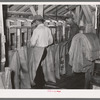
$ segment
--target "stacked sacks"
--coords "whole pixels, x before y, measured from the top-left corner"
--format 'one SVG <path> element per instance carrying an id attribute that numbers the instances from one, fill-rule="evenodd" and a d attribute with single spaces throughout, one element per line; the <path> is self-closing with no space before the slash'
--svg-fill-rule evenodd
<path id="1" fill-rule="evenodd" d="M 25 47 L 21 47 L 20 49 L 10 52 L 9 55 L 11 58 L 10 57 L 10 62 L 9 66 L 12 72 L 12 81 L 11 79 L 12 83 L 12 88 L 17 89 L 21 88 L 22 89 L 27 89 L 31 88 L 29 74 L 28 69 L 29 71 L 28 67 L 27 58 L 27 48 Z"/>
<path id="2" fill-rule="evenodd" d="M 84 34 L 80 33 L 76 35 L 75 35 L 72 41 L 72 42 L 69 52 L 70 60 L 69 58 L 69 63 L 72 67 L 72 70 L 75 72 L 85 72 L 89 69 L 88 66 L 89 65 L 90 65 L 93 63 L 91 62 L 99 58 L 100 54 L 100 46 L 99 41 L 96 35 L 97 34 L 89 33 Z"/>

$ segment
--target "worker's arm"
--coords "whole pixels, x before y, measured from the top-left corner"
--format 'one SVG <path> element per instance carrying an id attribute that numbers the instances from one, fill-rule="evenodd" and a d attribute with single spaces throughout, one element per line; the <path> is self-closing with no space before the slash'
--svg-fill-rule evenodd
<path id="1" fill-rule="evenodd" d="M 33 34 L 30 40 L 30 46 L 33 47 L 35 46 L 38 38 L 38 32 L 39 31 L 35 30 L 34 29 Z"/>

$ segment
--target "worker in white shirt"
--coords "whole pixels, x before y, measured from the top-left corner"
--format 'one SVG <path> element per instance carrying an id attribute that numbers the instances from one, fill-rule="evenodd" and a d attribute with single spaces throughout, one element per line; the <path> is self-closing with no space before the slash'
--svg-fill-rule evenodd
<path id="1" fill-rule="evenodd" d="M 45 81 L 42 68 L 44 66 L 41 66 L 42 61 L 45 59 L 47 52 L 46 48 L 53 43 L 53 38 L 51 32 L 51 31 L 48 27 L 44 26 L 44 20 L 42 16 L 40 15 L 36 15 L 35 14 L 34 19 L 32 23 L 35 23 L 37 27 L 34 29 L 33 34 L 30 40 L 30 45 L 33 50 L 33 52 L 31 56 L 32 56 L 30 62 L 29 68 L 30 70 L 30 74 L 31 84 L 33 83 L 31 82 L 36 83 L 36 88 L 40 88 L 39 89 L 43 88 L 43 87 L 45 83 Z"/>

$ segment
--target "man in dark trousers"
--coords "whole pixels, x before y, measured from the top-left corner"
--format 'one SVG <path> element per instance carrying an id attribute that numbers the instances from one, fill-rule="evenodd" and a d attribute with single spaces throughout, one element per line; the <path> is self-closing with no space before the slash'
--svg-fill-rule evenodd
<path id="1" fill-rule="evenodd" d="M 51 32 L 51 30 L 47 27 L 44 25 L 44 20 L 42 16 L 40 15 L 36 15 L 35 14 L 34 19 L 32 23 L 35 23 L 37 27 L 34 29 L 33 34 L 30 40 L 30 45 L 32 50 L 31 51 L 31 57 L 30 57 L 31 59 L 29 61 L 29 70 L 31 85 L 34 85 L 34 83 L 36 84 L 36 88 L 40 89 L 43 88 L 43 87 L 45 83 L 45 81 L 43 72 L 43 68 L 42 67 L 44 66 L 41 66 L 42 61 L 45 59 L 47 52 L 46 48 L 53 43 L 53 38 Z"/>
<path id="2" fill-rule="evenodd" d="M 73 14 L 69 13 L 68 13 L 65 18 L 66 24 L 67 26 L 68 24 L 69 28 L 67 37 L 68 41 L 67 39 L 68 47 L 68 51 L 69 51 L 71 44 L 71 42 L 74 36 L 78 33 L 79 33 L 79 27 L 74 21 L 74 19 Z M 71 67 L 68 63 L 67 66 L 68 64 L 67 69 L 67 75 L 72 75 L 71 68 Z M 66 58 L 67 64 L 69 61 L 69 53 L 67 56 L 67 60 Z"/>

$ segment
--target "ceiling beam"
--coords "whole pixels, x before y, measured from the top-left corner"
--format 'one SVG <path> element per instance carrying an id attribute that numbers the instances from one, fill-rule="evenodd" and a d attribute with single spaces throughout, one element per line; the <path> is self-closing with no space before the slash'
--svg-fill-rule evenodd
<path id="1" fill-rule="evenodd" d="M 69 8 L 64 11 L 59 14 L 62 15 L 63 15 L 69 11 L 71 11 L 77 7 L 78 6 L 80 5 L 72 5 L 68 7 Z"/>
<path id="2" fill-rule="evenodd" d="M 16 11 L 18 12 L 14 11 L 8 11 L 8 13 L 6 14 L 11 15 L 24 15 L 31 16 L 34 15 L 30 12 L 20 12 Z M 45 14 L 45 16 L 47 16 L 50 17 L 48 16 L 56 17 L 56 15 L 54 14 Z M 58 18 L 59 17 L 65 17 L 62 15 L 57 15 Z"/>
<path id="3" fill-rule="evenodd" d="M 38 12 L 37 10 L 38 15 L 39 15 L 43 16 L 43 5 L 38 5 Z"/>
<path id="4" fill-rule="evenodd" d="M 14 5 L 9 8 L 10 11 L 14 11 L 19 5 Z"/>
<path id="5" fill-rule="evenodd" d="M 51 13 L 56 13 L 56 10 L 58 11 L 64 7 L 60 5 L 61 6 L 57 6 L 57 9 L 55 7 L 54 9 L 49 12 Z"/>
<path id="6" fill-rule="evenodd" d="M 33 16 L 36 15 L 37 15 L 37 13 L 32 5 L 31 7 L 30 5 L 30 9 L 31 11 Z"/>
<path id="7" fill-rule="evenodd" d="M 62 6 L 62 9 L 59 10 L 58 13 L 59 14 L 64 11 L 66 11 L 66 7 L 65 9 L 66 6 Z"/>
<path id="8" fill-rule="evenodd" d="M 28 7 L 28 10 L 30 6 L 28 5 L 23 6 L 21 9 L 19 9 L 20 12 L 24 12 Z"/>
<path id="9" fill-rule="evenodd" d="M 56 13 L 56 8 L 57 8 L 61 5 L 57 5 L 51 9 L 47 12 L 45 13 L 52 13 L 54 10 Z"/>
<path id="10" fill-rule="evenodd" d="M 55 9 L 56 5 L 52 5 L 54 6 L 51 6 L 47 9 L 43 12 L 46 13 L 50 12 L 54 7 Z"/>
<path id="11" fill-rule="evenodd" d="M 17 11 L 21 9 L 24 5 L 19 5 L 15 10 Z"/>
<path id="12" fill-rule="evenodd" d="M 50 6 L 53 6 L 51 5 L 44 5 L 44 10 L 48 9 Z"/>
<path id="13" fill-rule="evenodd" d="M 85 16 L 88 23 L 92 23 L 92 14 L 89 8 L 87 8 L 89 7 L 85 5 L 81 5 L 83 11 Z"/>
<path id="14" fill-rule="evenodd" d="M 8 11 L 7 13 L 11 15 L 32 15 L 32 13 L 30 12 L 24 12 L 12 11 Z"/>
<path id="15" fill-rule="evenodd" d="M 31 12 L 31 10 L 27 8 L 24 12 Z"/>

